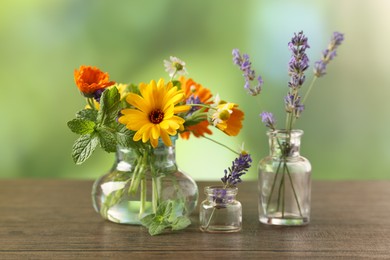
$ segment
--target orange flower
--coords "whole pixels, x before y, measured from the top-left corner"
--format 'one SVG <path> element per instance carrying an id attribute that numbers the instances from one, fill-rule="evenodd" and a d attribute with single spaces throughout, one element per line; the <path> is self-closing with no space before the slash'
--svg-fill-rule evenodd
<path id="1" fill-rule="evenodd" d="M 109 80 L 109 74 L 103 72 L 96 67 L 82 65 L 79 69 L 74 71 L 74 77 L 76 85 L 83 94 L 88 97 L 92 97 L 93 93 L 99 90 L 115 84 L 115 82 Z"/>
<path id="2" fill-rule="evenodd" d="M 229 118 L 226 122 L 226 128 L 222 131 L 225 133 L 230 136 L 237 136 L 240 131 L 242 127 L 242 121 L 244 118 L 244 113 L 240 110 L 236 108 L 233 108 L 232 111 L 233 111 Z"/>
<path id="3" fill-rule="evenodd" d="M 195 137 L 200 137 L 205 135 L 206 134 L 212 135 L 212 132 L 209 128 L 208 130 L 209 122 L 206 120 L 205 120 L 195 125 L 189 126 L 187 126 L 185 132 L 180 133 L 180 136 L 184 139 L 188 140 L 190 136 L 191 132 Z"/>
<path id="4" fill-rule="evenodd" d="M 230 136 L 237 136 L 240 131 L 242 127 L 242 122 L 244 118 L 244 113 L 238 109 L 238 105 L 234 103 L 228 103 L 219 100 L 219 96 L 217 96 L 215 102 L 219 105 L 215 106 L 216 111 L 212 114 L 211 119 L 215 127 L 216 127 L 225 133 Z"/>
<path id="5" fill-rule="evenodd" d="M 197 83 L 192 79 L 186 79 L 183 75 L 179 79 L 180 84 L 181 82 L 181 87 L 185 94 L 186 100 L 192 96 L 199 99 L 201 103 L 206 104 L 211 104 L 210 98 L 211 100 L 212 95 L 209 89 L 203 87 L 201 84 Z M 200 137 L 206 134 L 212 135 L 212 130 L 208 129 L 209 123 L 207 119 L 196 124 L 185 127 L 185 131 L 180 133 L 180 136 L 184 139 L 189 139 L 191 133 L 196 137 Z"/>
<path id="6" fill-rule="evenodd" d="M 201 84 L 197 83 L 192 79 L 187 79 L 183 76 L 179 77 L 179 81 L 187 99 L 192 95 L 199 98 L 199 99 L 202 103 L 207 104 L 212 103 L 209 101 L 212 96 L 212 95 L 209 89 L 203 87 Z"/>

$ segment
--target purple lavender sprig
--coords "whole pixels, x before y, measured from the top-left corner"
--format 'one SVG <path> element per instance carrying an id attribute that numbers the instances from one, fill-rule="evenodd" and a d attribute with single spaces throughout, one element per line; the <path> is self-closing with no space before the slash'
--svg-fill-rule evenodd
<path id="1" fill-rule="evenodd" d="M 334 32 L 329 43 L 328 48 L 323 51 L 321 60 L 315 62 L 314 69 L 314 73 L 316 77 L 321 77 L 325 75 L 326 73 L 326 69 L 327 65 L 336 55 L 336 51 L 337 49 L 341 44 L 344 39 L 344 35 L 343 34 L 338 32 Z"/>
<path id="2" fill-rule="evenodd" d="M 250 154 L 244 153 L 240 153 L 239 157 L 235 159 L 232 163 L 232 167 L 228 167 L 230 168 L 224 170 L 225 176 L 220 180 L 224 183 L 224 187 L 227 188 L 235 187 L 238 183 L 242 182 L 241 177 L 243 175 L 247 172 L 251 165 L 252 160 Z"/>
<path id="3" fill-rule="evenodd" d="M 303 111 L 304 107 L 301 101 L 298 91 L 305 81 L 305 77 L 304 73 L 309 67 L 309 60 L 305 52 L 309 48 L 308 41 L 307 37 L 303 34 L 303 30 L 298 33 L 294 33 L 294 36 L 288 44 L 288 46 L 292 54 L 288 67 L 288 73 L 290 76 L 290 81 L 288 82 L 289 90 L 287 95 L 284 99 L 285 103 L 285 111 L 293 117 L 298 118 Z M 290 125 L 293 123 L 293 119 L 289 119 Z M 286 127 L 288 130 L 289 128 L 287 125 Z"/>
<path id="4" fill-rule="evenodd" d="M 238 67 L 239 65 L 240 70 L 243 71 L 243 75 L 245 80 L 245 84 L 244 87 L 250 95 L 255 96 L 259 94 L 260 94 L 261 90 L 262 90 L 263 80 L 261 76 L 257 77 L 257 84 L 256 86 L 252 88 L 251 86 L 256 77 L 255 72 L 251 67 L 251 63 L 249 59 L 249 54 L 243 54 L 242 57 L 238 49 L 233 49 L 232 53 L 233 57 L 233 61 Z"/>
<path id="5" fill-rule="evenodd" d="M 262 112 L 260 115 L 261 119 L 262 117 L 262 122 L 265 123 L 266 127 L 271 128 L 269 129 L 275 130 L 276 128 L 276 121 L 272 113 L 270 112 Z"/>

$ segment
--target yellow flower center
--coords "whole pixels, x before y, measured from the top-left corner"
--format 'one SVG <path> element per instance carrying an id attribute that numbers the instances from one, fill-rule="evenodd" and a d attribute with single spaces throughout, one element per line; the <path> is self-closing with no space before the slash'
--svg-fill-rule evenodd
<path id="1" fill-rule="evenodd" d="M 228 120 L 230 118 L 230 114 L 229 111 L 225 110 L 224 110 L 219 114 L 219 118 L 224 121 Z"/>
<path id="2" fill-rule="evenodd" d="M 176 62 L 172 65 L 178 70 L 176 71 L 180 71 L 184 69 L 183 68 L 182 64 L 181 64 L 177 62 Z"/>
<path id="3" fill-rule="evenodd" d="M 163 111 L 159 109 L 154 109 L 156 110 L 151 111 L 149 115 L 149 120 L 154 124 L 158 124 L 163 121 L 164 117 L 164 115 Z"/>

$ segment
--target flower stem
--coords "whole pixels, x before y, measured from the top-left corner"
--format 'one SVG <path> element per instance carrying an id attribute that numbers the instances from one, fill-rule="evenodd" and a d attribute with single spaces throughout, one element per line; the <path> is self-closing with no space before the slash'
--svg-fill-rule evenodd
<path id="1" fill-rule="evenodd" d="M 238 155 L 241 154 L 231 148 L 217 141 L 206 136 L 204 136 L 202 137 L 217 144 L 221 146 L 226 148 L 232 152 Z"/>
<path id="2" fill-rule="evenodd" d="M 145 210 L 146 198 L 146 190 L 147 192 L 146 184 L 146 180 L 145 176 L 144 176 L 141 181 L 141 185 L 140 200 L 140 206 L 139 219 L 141 219 L 143 214 L 144 214 Z"/>
<path id="3" fill-rule="evenodd" d="M 93 98 L 87 98 L 87 104 L 92 108 L 90 109 L 97 110 L 95 106 Z"/>
<path id="4" fill-rule="evenodd" d="M 292 178 L 289 169 L 288 171 L 288 167 L 286 167 L 287 173 L 288 174 L 291 185 L 293 192 L 297 205 L 301 218 L 303 216 L 301 210 L 300 204 L 298 199 L 297 194 L 295 190 Z"/>
<path id="5" fill-rule="evenodd" d="M 281 192 L 282 194 L 282 188 L 284 184 L 284 165 L 283 167 L 283 171 L 279 187 L 278 192 L 278 198 L 277 207 L 277 211 L 279 211 L 280 205 L 280 201 L 282 196 Z"/>
<path id="6" fill-rule="evenodd" d="M 307 92 L 306 92 L 304 97 L 302 101 L 302 105 L 303 105 L 308 97 L 315 82 L 318 77 L 316 76 L 314 76 L 311 82 L 311 83 L 308 88 Z"/>
<path id="7" fill-rule="evenodd" d="M 266 211 L 268 215 L 268 211 L 270 204 L 272 196 L 276 183 L 276 182 L 279 172 L 281 164 L 281 161 L 280 161 L 277 168 L 274 178 L 271 190 L 269 196 L 267 203 Z"/>
<path id="8" fill-rule="evenodd" d="M 209 218 L 208 222 L 205 227 L 205 231 L 206 230 L 209 228 L 211 221 L 216 209 L 217 208 L 213 207 L 213 210 Z"/>
<path id="9" fill-rule="evenodd" d="M 158 191 L 157 182 L 157 178 L 156 176 L 152 176 L 152 203 L 153 213 L 155 213 L 157 212 L 158 204 Z"/>

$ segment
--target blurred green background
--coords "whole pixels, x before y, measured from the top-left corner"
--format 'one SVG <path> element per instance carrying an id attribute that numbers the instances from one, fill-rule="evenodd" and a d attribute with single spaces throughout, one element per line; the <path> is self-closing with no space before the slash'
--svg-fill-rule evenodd
<path id="1" fill-rule="evenodd" d="M 390 0 L 342 0 L 300 1 L 196 0 L 189 1 L 169 0 L 110 1 L 96 0 L 8 0 L 0 2 L 0 74 L 1 84 L 0 107 L 1 124 L 0 133 L 0 178 L 96 178 L 110 169 L 115 155 L 97 151 L 83 166 L 75 166 L 70 155 L 73 142 L 78 137 L 69 131 L 66 124 L 85 103 L 74 84 L 73 70 L 81 65 L 95 65 L 110 74 L 112 80 L 125 83 L 137 83 L 166 76 L 162 62 L 173 54 L 186 62 L 190 77 L 230 101 L 239 103 L 246 114 L 243 131 L 235 138 L 227 137 L 215 130 L 213 138 L 237 149 L 243 141 L 253 156 L 254 162 L 247 179 L 256 177 L 257 161 L 268 154 L 266 130 L 257 115 L 264 110 L 273 111 L 282 126 L 284 121 L 283 98 L 287 91 L 287 63 L 291 57 L 286 45 L 296 31 L 304 30 L 311 46 L 308 53 L 312 65 L 326 46 L 333 31 L 345 32 L 345 41 L 339 49 L 337 58 L 328 66 L 328 74 L 317 82 L 306 105 L 306 109 L 296 127 L 305 130 L 302 142 L 302 154 L 312 162 L 314 179 L 390 179 L 389 137 L 390 129 L 389 111 L 390 81 Z M 206 140 L 192 138 L 188 141 L 179 140 L 177 146 L 178 165 L 197 180 L 208 179 L 218 180 L 234 158 L 234 154 Z M 243 88 L 241 73 L 232 63 L 231 51 L 235 47 L 250 55 L 255 69 L 263 76 L 265 83 L 262 95 L 255 98 L 247 95 Z M 308 80 L 313 76 L 310 69 Z"/>

